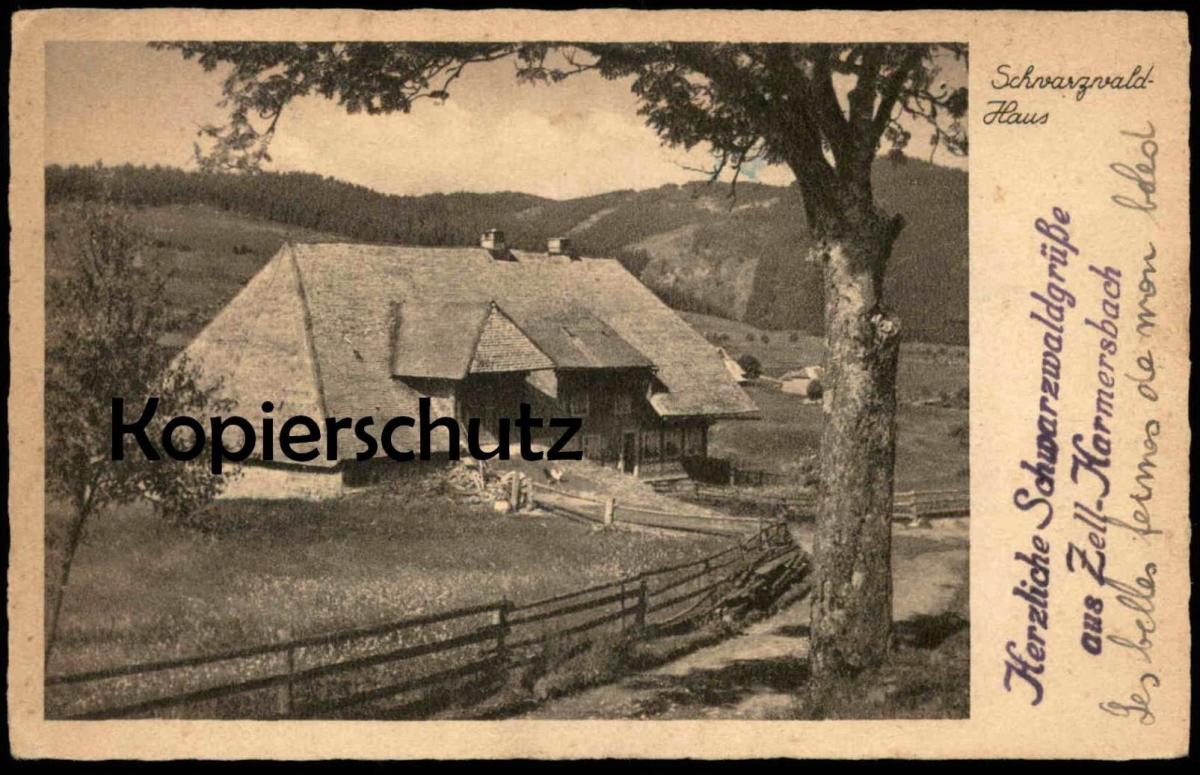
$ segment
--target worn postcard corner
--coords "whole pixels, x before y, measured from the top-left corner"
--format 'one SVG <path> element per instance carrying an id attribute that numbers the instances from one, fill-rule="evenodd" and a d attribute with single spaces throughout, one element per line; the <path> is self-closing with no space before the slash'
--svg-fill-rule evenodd
<path id="1" fill-rule="evenodd" d="M 1189 47 L 1186 15 L 1165 12 L 273 11 L 55 9 L 14 14 L 11 101 L 9 736 L 17 757 L 77 759 L 748 758 L 1173 758 L 1188 754 L 1191 696 L 1189 604 Z"/>

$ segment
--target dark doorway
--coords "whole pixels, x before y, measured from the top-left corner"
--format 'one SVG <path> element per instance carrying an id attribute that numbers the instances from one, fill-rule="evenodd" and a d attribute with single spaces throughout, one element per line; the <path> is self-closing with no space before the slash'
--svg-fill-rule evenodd
<path id="1" fill-rule="evenodd" d="M 622 470 L 626 473 L 634 474 L 636 463 L 637 441 L 637 433 L 624 433 L 622 439 L 622 452 L 621 456 L 622 464 Z"/>

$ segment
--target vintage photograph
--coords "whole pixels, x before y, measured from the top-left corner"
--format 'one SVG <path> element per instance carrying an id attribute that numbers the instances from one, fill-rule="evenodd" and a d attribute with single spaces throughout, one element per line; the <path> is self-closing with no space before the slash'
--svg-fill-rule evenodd
<path id="1" fill-rule="evenodd" d="M 738 719 L 742 720 L 970 718 L 968 278 L 968 45 L 960 43 L 186 41 L 51 41 L 45 44 L 45 719 Z"/>

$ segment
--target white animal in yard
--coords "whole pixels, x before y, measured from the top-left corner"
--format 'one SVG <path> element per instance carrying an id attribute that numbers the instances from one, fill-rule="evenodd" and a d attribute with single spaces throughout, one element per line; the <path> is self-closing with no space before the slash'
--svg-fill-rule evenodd
<path id="1" fill-rule="evenodd" d="M 549 481 L 557 484 L 561 482 L 565 474 L 564 470 L 556 466 L 548 468 L 544 468 L 544 473 Z"/>

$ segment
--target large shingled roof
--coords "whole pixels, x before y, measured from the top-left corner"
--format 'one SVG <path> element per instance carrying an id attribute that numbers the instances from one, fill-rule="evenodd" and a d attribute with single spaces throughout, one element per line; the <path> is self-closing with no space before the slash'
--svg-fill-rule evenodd
<path id="1" fill-rule="evenodd" d="M 523 315 L 522 327 L 536 344 L 551 357 L 556 367 L 562 369 L 611 368 L 654 368 L 654 363 L 621 337 L 609 326 L 582 307 L 572 303 L 540 315 L 536 313 Z"/>
<path id="2" fill-rule="evenodd" d="M 394 306 L 393 317 L 394 333 L 391 359 L 393 375 L 398 377 L 461 380 L 469 373 L 529 371 L 554 368 L 555 364 L 494 302 L 472 302 L 409 300 Z"/>
<path id="3" fill-rule="evenodd" d="M 476 341 L 493 303 L 559 368 L 610 365 L 652 368 L 665 390 L 649 398 L 660 417 L 745 416 L 758 410 L 729 374 L 718 351 L 614 259 L 580 259 L 510 250 L 511 260 L 497 261 L 484 248 L 429 248 L 338 243 L 287 244 L 188 348 L 189 357 L 223 378 L 226 392 L 253 417 L 258 403 L 276 393 L 282 374 L 295 383 L 286 387 L 299 405 L 339 417 L 415 415 L 420 392 L 392 374 L 404 373 L 406 365 L 393 363 L 394 346 L 425 353 L 430 378 L 469 369 L 472 351 L 457 339 Z M 458 326 L 438 326 L 446 334 L 450 355 L 432 352 L 437 342 L 403 341 L 404 320 L 428 319 L 449 314 L 471 332 L 455 331 Z"/>

